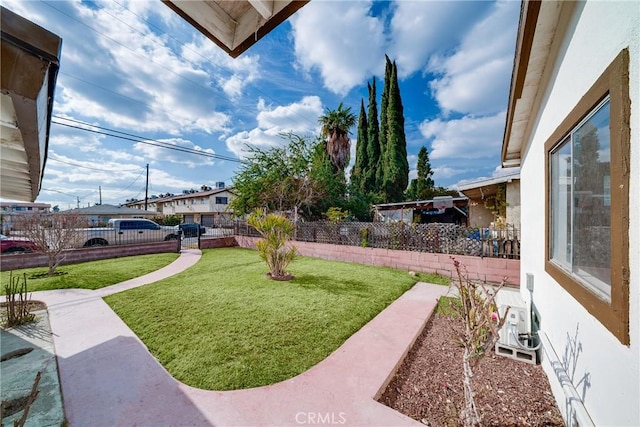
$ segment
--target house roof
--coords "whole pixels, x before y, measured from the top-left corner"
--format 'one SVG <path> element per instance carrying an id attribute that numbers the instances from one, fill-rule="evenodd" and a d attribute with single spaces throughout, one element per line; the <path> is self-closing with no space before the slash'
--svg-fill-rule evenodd
<path id="1" fill-rule="evenodd" d="M 389 203 L 374 205 L 375 210 L 386 210 L 409 209 L 422 209 L 434 206 L 434 201 L 436 202 L 440 199 L 435 198 L 433 199 L 422 200 L 416 201 L 407 201 L 403 202 Z M 454 204 L 461 205 L 465 205 L 468 201 L 467 197 L 455 197 L 447 198 L 449 197 L 444 197 L 439 200 L 446 199 L 451 200 Z"/>
<path id="2" fill-rule="evenodd" d="M 178 194 L 172 197 L 168 198 L 168 200 L 186 199 L 190 198 L 199 197 L 204 197 L 221 193 L 226 191 L 233 194 L 233 190 L 229 186 L 224 188 L 218 188 L 209 190 L 186 194 Z"/>
<path id="3" fill-rule="evenodd" d="M 237 57 L 306 4 L 310 0 L 161 0 L 165 4 L 232 57 Z"/>
<path id="4" fill-rule="evenodd" d="M 81 215 L 101 215 L 105 216 L 122 215 L 129 215 L 134 216 L 147 215 L 152 216 L 157 214 L 156 212 L 137 209 L 122 206 L 118 206 L 106 204 L 96 205 L 84 208 L 78 208 L 65 211 L 65 213 L 71 213 Z"/>
<path id="5" fill-rule="evenodd" d="M 38 195 L 47 157 L 50 124 L 54 94 L 61 52 L 62 39 L 56 35 L 1 6 L 0 10 L 1 50 L 0 132 L 1 136 L 0 151 L 0 197 L 24 201 L 34 201 Z"/>
<path id="6" fill-rule="evenodd" d="M 485 197 L 495 195 L 500 184 L 511 182 L 511 181 L 520 179 L 520 171 L 518 170 L 508 174 L 490 178 L 484 178 L 468 182 L 458 186 L 458 190 L 468 197 L 473 200 L 484 199 Z"/>
<path id="7" fill-rule="evenodd" d="M 545 1 L 543 2 L 526 0 L 521 3 L 520 18 L 507 112 L 507 116 L 502 148 L 501 160 L 503 167 L 510 167 L 519 166 L 526 141 L 530 121 L 535 119 L 537 110 L 544 92 L 539 90 L 544 81 L 547 74 L 552 72 L 547 65 L 548 59 L 552 52 L 552 44 L 557 31 L 561 28 L 560 19 L 562 12 L 575 7 L 575 2 Z"/>

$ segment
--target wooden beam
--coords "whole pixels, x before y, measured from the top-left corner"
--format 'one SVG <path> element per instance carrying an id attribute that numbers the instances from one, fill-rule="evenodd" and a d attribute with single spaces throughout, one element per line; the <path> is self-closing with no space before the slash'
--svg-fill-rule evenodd
<path id="1" fill-rule="evenodd" d="M 273 14 L 273 0 L 248 0 L 249 2 L 258 12 L 264 19 L 270 19 Z"/>

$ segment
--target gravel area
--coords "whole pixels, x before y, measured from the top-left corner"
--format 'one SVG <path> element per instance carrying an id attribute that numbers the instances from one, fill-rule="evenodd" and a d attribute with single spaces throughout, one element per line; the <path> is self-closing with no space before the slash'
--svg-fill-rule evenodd
<path id="1" fill-rule="evenodd" d="M 435 313 L 396 374 L 378 401 L 428 426 L 459 426 L 458 412 L 464 405 L 462 381 L 462 348 L 455 344 L 452 337 L 450 321 L 459 321 Z M 551 392 L 548 380 L 541 366 L 511 359 L 491 352 L 476 367 L 474 379 L 476 402 L 482 416 L 483 426 L 564 426 L 563 421 Z"/>

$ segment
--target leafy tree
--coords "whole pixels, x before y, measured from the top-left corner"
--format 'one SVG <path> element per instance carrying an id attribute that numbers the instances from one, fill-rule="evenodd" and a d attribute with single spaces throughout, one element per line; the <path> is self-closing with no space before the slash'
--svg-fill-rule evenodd
<path id="1" fill-rule="evenodd" d="M 325 212 L 325 216 L 327 220 L 333 223 L 339 223 L 343 221 L 349 217 L 349 212 L 338 207 L 331 207 Z"/>
<path id="2" fill-rule="evenodd" d="M 361 100 L 361 106 L 358 124 L 358 135 L 356 145 L 356 158 L 350 176 L 350 181 L 353 187 L 363 190 L 364 188 L 364 175 L 366 172 L 369 165 L 368 156 L 367 157 L 368 140 L 367 136 L 368 126 L 366 113 L 364 107 L 364 100 Z"/>
<path id="3" fill-rule="evenodd" d="M 406 146 L 406 139 L 404 127 L 404 120 L 403 107 L 397 77 L 397 68 L 395 60 L 391 66 L 388 88 L 388 105 L 386 115 L 380 119 L 387 122 L 386 147 L 383 155 L 384 165 L 384 187 L 387 202 L 398 202 L 403 200 L 405 191 L 407 189 L 409 168 L 408 164 Z"/>
<path id="4" fill-rule="evenodd" d="M 314 154 L 317 149 L 314 144 L 310 144 L 302 137 L 290 133 L 282 136 L 289 140 L 288 144 L 284 146 L 271 147 L 266 151 L 254 146 L 247 146 L 249 153 L 247 160 L 234 178 L 234 187 L 237 193 L 229 205 L 237 215 L 248 214 L 257 208 L 269 211 L 293 211 L 296 215 L 308 211 L 312 205 L 324 195 L 324 190 L 310 175 Z"/>
<path id="5" fill-rule="evenodd" d="M 427 149 L 423 146 L 419 151 L 417 165 L 417 178 L 412 179 L 407 193 L 406 198 L 410 200 L 425 200 L 427 195 L 433 191 L 434 187 L 434 182 L 432 178 L 433 174 L 430 163 Z"/>
<path id="6" fill-rule="evenodd" d="M 248 217 L 248 223 L 253 227 L 262 235 L 263 239 L 256 243 L 259 254 L 266 262 L 269 269 L 269 278 L 276 280 L 291 280 L 293 277 L 285 271 L 287 267 L 297 254 L 296 248 L 288 243 L 295 229 L 295 225 L 285 216 L 272 213 L 267 214 L 263 211 L 255 211 Z"/>
<path id="7" fill-rule="evenodd" d="M 363 194 L 372 194 L 378 192 L 379 187 L 377 184 L 377 179 L 378 171 L 381 167 L 380 160 L 381 156 L 379 135 L 380 136 L 378 117 L 376 94 L 376 80 L 374 76 L 372 84 L 368 84 L 368 91 L 369 95 L 368 108 L 367 151 L 367 158 L 368 162 L 364 174 L 364 180 L 362 190 Z"/>
<path id="8" fill-rule="evenodd" d="M 337 173 L 321 140 L 314 144 L 314 150 L 310 169 L 309 178 L 314 184 L 321 196 L 315 199 L 305 212 L 305 217 L 313 220 L 322 218 L 324 213 L 332 206 L 339 207 L 346 207 L 347 203 L 346 194 L 347 190 L 347 186 L 344 174 Z"/>
<path id="9" fill-rule="evenodd" d="M 506 216 L 506 209 L 507 205 L 506 196 L 506 183 L 502 183 L 497 186 L 496 194 L 485 198 L 484 203 L 485 208 L 489 209 L 492 213 L 496 219 L 500 217 L 505 218 Z"/>
<path id="10" fill-rule="evenodd" d="M 343 103 L 340 103 L 337 110 L 327 110 L 324 115 L 319 118 L 319 122 L 322 126 L 322 137 L 326 139 L 327 145 L 327 151 L 332 163 L 338 172 L 343 172 L 349 161 L 350 151 L 350 141 L 349 134 L 350 128 L 354 126 L 356 122 L 356 117 L 351 111 L 351 107 L 343 108 Z"/>

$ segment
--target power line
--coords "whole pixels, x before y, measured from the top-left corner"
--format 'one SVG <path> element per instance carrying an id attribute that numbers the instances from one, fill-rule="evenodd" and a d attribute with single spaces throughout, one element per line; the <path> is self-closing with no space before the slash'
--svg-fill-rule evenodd
<path id="1" fill-rule="evenodd" d="M 194 149 L 173 145 L 169 143 L 153 139 L 146 138 L 129 133 L 92 124 L 77 120 L 54 115 L 53 117 L 82 125 L 80 126 L 65 123 L 52 119 L 51 123 L 76 129 L 121 139 L 145 144 L 161 148 L 169 149 L 190 154 L 198 155 L 215 159 L 240 163 L 247 163 L 247 161 L 231 157 Z"/>
<path id="2" fill-rule="evenodd" d="M 43 3 L 78 23 L 86 26 L 96 33 L 123 47 L 136 55 L 153 63 L 187 81 L 188 81 L 229 101 L 228 97 L 224 96 L 224 92 L 214 91 L 211 87 L 202 85 L 156 62 L 149 58 L 142 55 L 94 28 L 47 3 Z M 116 1 L 115 3 L 131 14 L 170 38 L 182 46 L 200 57 L 209 64 L 227 73 L 228 76 L 233 74 L 220 66 L 211 62 L 208 58 L 191 48 L 162 29 L 135 13 Z M 66 73 L 61 73 L 95 87 L 142 104 L 150 108 L 150 104 L 127 96 Z M 148 35 L 141 32 L 124 21 L 110 13 L 104 9 L 100 9 L 105 13 L 127 26 L 145 38 L 149 39 Z M 278 102 L 274 98 L 256 87 L 251 89 L 274 102 Z M 295 111 L 294 114 L 306 121 L 315 125 L 316 123 Z M 180 60 L 188 63 L 195 68 L 198 68 L 196 64 L 180 56 Z M 166 46 L 155 40 L 150 40 L 155 44 L 165 48 Z"/>
<path id="3" fill-rule="evenodd" d="M 87 24 L 73 17 L 61 10 L 53 6 L 49 3 L 43 3 L 61 14 L 66 16 L 71 19 L 85 26 L 94 32 L 106 38 L 112 42 L 128 50 L 138 57 L 150 62 L 175 75 L 182 79 L 202 88 L 206 90 L 211 90 L 211 88 L 206 86 L 202 85 L 195 81 L 187 78 L 183 75 L 178 73 L 172 69 L 161 64 L 148 57 L 141 55 L 124 44 L 117 41 L 105 34 L 99 31 Z"/>
<path id="4" fill-rule="evenodd" d="M 48 158 L 49 160 L 69 165 L 76 167 L 92 170 L 104 172 L 134 172 L 140 170 L 140 168 L 134 169 L 130 169 L 124 170 L 120 169 L 114 170 L 116 169 L 103 169 L 95 168 L 71 162 L 60 160 L 59 158 L 49 155 Z"/>

